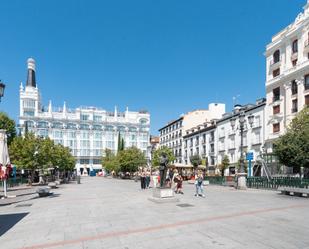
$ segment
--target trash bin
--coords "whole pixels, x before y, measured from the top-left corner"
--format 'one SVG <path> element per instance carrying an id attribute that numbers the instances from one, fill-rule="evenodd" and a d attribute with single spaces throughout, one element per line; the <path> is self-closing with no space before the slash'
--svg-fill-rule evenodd
<path id="1" fill-rule="evenodd" d="M 80 184 L 81 182 L 81 176 L 79 174 L 77 177 L 77 184 Z"/>

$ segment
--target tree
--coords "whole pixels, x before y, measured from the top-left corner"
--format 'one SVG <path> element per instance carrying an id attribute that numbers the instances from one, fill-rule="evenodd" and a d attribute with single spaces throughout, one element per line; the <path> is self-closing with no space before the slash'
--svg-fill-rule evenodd
<path id="1" fill-rule="evenodd" d="M 15 137 L 10 146 L 9 147 L 10 158 L 12 163 L 16 164 L 18 168 L 23 169 L 31 171 L 32 181 L 34 180 L 34 172 L 39 169 L 41 172 L 50 167 L 59 168 L 59 170 L 64 172 L 69 171 L 74 169 L 75 165 L 75 158 L 71 154 L 69 149 L 61 145 L 56 145 L 51 139 L 47 138 L 43 138 L 37 137 L 32 133 L 28 133 L 23 137 Z"/>
<path id="2" fill-rule="evenodd" d="M 309 107 L 305 107 L 302 111 L 297 114 L 297 115 L 292 121 L 284 135 L 280 136 L 278 140 L 274 144 L 274 152 L 278 158 L 279 162 L 287 166 L 292 166 L 294 170 L 299 172 L 301 167 L 309 168 Z"/>
<path id="3" fill-rule="evenodd" d="M 224 172 L 228 167 L 230 163 L 229 157 L 226 155 L 225 155 L 219 166 L 220 172 L 221 170 L 221 174 L 222 178 L 224 176 Z"/>
<path id="4" fill-rule="evenodd" d="M 7 140 L 8 147 L 16 136 L 16 125 L 14 120 L 10 119 L 6 113 L 2 112 L 0 112 L 0 129 L 2 129 L 6 130 Z"/>
<path id="5" fill-rule="evenodd" d="M 115 154 L 109 149 L 105 149 L 105 154 L 102 159 L 102 164 L 105 169 L 109 172 L 115 171 L 116 172 L 120 171 L 119 170 L 119 163 L 117 158 Z"/>
<path id="6" fill-rule="evenodd" d="M 117 154 L 120 170 L 120 171 L 125 172 L 134 172 L 138 170 L 138 167 L 143 166 L 147 163 L 146 157 L 142 151 L 135 147 L 129 147 L 131 148 L 127 148 L 121 151 Z"/>
<path id="7" fill-rule="evenodd" d="M 194 168 L 196 168 L 203 163 L 202 162 L 202 161 L 200 156 L 196 154 L 197 155 L 194 155 L 190 156 L 190 161 Z"/>
<path id="8" fill-rule="evenodd" d="M 124 144 L 124 140 L 121 136 L 120 131 L 118 134 L 118 152 L 124 150 L 125 145 Z"/>
<path id="9" fill-rule="evenodd" d="M 168 162 L 172 162 L 176 159 L 171 149 L 165 146 L 161 146 L 163 147 L 156 149 L 153 153 L 152 167 L 153 166 L 159 166 L 160 164 L 160 158 L 163 154 L 167 155 L 168 161 Z"/>

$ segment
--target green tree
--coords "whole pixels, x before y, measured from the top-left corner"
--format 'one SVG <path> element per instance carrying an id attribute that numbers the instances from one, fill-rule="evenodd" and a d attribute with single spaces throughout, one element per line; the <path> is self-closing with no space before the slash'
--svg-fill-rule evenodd
<path id="1" fill-rule="evenodd" d="M 172 162 L 176 159 L 171 149 L 165 146 L 161 146 L 163 147 L 156 149 L 153 153 L 152 167 L 153 166 L 159 166 L 160 164 L 160 158 L 163 154 L 167 155 L 168 161 L 168 162 Z"/>
<path id="2" fill-rule="evenodd" d="M 202 162 L 202 161 L 200 156 L 196 154 L 197 155 L 194 155 L 190 156 L 190 161 L 194 168 L 196 168 L 203 163 Z"/>
<path id="3" fill-rule="evenodd" d="M 281 163 L 287 166 L 291 166 L 298 171 L 302 167 L 309 168 L 309 107 L 305 107 L 302 111 L 297 114 L 297 115 L 292 121 L 284 135 L 280 136 L 278 140 L 274 144 L 274 152 L 278 158 Z"/>
<path id="4" fill-rule="evenodd" d="M 221 174 L 222 178 L 224 176 L 224 172 L 228 167 L 230 165 L 230 161 L 228 156 L 226 155 L 225 155 L 219 166 L 220 172 L 221 170 Z"/>
<path id="5" fill-rule="evenodd" d="M 143 166 L 147 163 L 146 157 L 142 151 L 135 147 L 131 147 L 123 150 L 118 153 L 117 156 L 120 168 L 120 171 L 125 172 L 134 172 L 138 170 L 138 167 Z"/>
<path id="6" fill-rule="evenodd" d="M 46 169 L 52 167 L 58 167 L 60 171 L 66 171 L 73 170 L 75 165 L 75 158 L 71 154 L 69 149 L 61 145 L 56 145 L 51 139 L 47 138 L 43 138 L 37 137 L 32 133 L 28 133 L 23 137 L 15 137 L 9 147 L 10 158 L 13 164 L 17 165 L 18 168 L 23 169 L 29 170 L 31 172 L 32 180 L 33 182 L 34 172 L 39 169 L 42 173 Z"/>
<path id="7" fill-rule="evenodd" d="M 109 149 L 105 149 L 105 154 L 102 159 L 102 164 L 105 169 L 109 172 L 116 171 L 114 172 L 119 172 L 119 163 L 116 155 Z"/>
<path id="8" fill-rule="evenodd" d="M 124 150 L 125 144 L 124 145 L 124 140 L 119 131 L 118 136 L 118 152 Z"/>
<path id="9" fill-rule="evenodd" d="M 6 130 L 7 140 L 7 144 L 10 145 L 16 135 L 16 125 L 14 120 L 10 119 L 6 113 L 2 112 L 0 112 L 0 129 L 2 129 Z"/>

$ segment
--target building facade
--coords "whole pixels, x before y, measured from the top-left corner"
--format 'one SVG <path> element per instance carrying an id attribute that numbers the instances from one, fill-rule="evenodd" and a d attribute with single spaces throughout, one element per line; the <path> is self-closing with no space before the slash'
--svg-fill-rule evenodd
<path id="1" fill-rule="evenodd" d="M 109 112 L 103 109 L 92 107 L 82 107 L 71 110 L 67 108 L 65 102 L 62 108 L 53 108 L 50 100 L 47 108 L 43 108 L 39 90 L 36 84 L 35 71 L 35 61 L 31 58 L 27 60 L 28 66 L 28 73 L 27 82 L 25 88 L 21 83 L 20 90 L 20 106 L 19 127 L 21 134 L 24 134 L 26 127 L 30 131 L 34 132 L 37 136 L 48 137 L 58 143 L 70 148 L 73 156 L 77 159 L 76 170 L 85 169 L 89 170 L 102 168 L 101 159 L 105 149 L 109 149 L 116 153 L 118 146 L 118 137 L 121 136 L 125 142 L 125 147 L 135 146 L 147 154 L 147 149 L 149 145 L 150 119 L 150 115 L 147 111 L 132 112 L 127 108 L 125 112 L 118 112 L 117 107 L 113 112 Z"/>
<path id="2" fill-rule="evenodd" d="M 221 164 L 224 156 L 228 156 L 230 163 L 230 168 L 226 170 L 225 174 L 227 175 L 234 174 L 236 170 L 241 154 L 240 149 L 241 139 L 239 125 L 239 113 L 235 107 L 234 112 L 225 114 L 224 117 L 216 122 L 216 128 L 215 135 L 216 141 L 215 150 L 217 165 Z M 257 100 L 256 104 L 249 104 L 242 106 L 238 105 L 238 109 L 241 108 L 245 113 L 245 118 L 243 138 L 243 153 L 252 152 L 253 154 L 253 164 L 261 156 L 263 149 L 265 138 L 265 113 L 266 99 L 261 99 Z M 253 114 L 253 122 L 252 127 L 248 121 L 248 117 Z M 235 127 L 232 127 L 231 122 L 231 118 L 236 118 L 236 123 Z"/>
<path id="3" fill-rule="evenodd" d="M 165 146 L 171 148 L 176 158 L 174 163 L 185 164 L 185 161 L 189 159 L 184 157 L 184 149 L 183 138 L 186 134 L 185 131 L 189 130 L 202 124 L 203 125 L 210 123 L 211 120 L 221 118 L 225 111 L 225 104 L 219 103 L 210 103 L 208 109 L 204 110 L 197 110 L 189 112 L 183 115 L 179 118 L 175 120 L 170 122 L 159 130 L 160 134 L 160 147 Z"/>
<path id="4" fill-rule="evenodd" d="M 240 138 L 239 123 L 234 127 L 231 126 L 231 119 L 234 118 L 238 119 L 239 113 L 236 108 L 232 113 L 225 113 L 221 119 L 215 119 L 208 124 L 200 125 L 186 131 L 184 137 L 184 160 L 186 165 L 191 165 L 190 156 L 199 155 L 203 161 L 204 158 L 209 170 L 215 172 L 216 167 L 222 162 L 224 156 L 228 156 L 230 163 L 230 168 L 225 170 L 225 175 L 230 175 L 235 173 L 238 162 L 240 158 Z M 265 134 L 265 113 L 266 99 L 260 99 L 255 103 L 237 107 L 244 110 L 246 117 L 253 115 L 254 119 L 252 127 L 249 124 L 247 118 L 246 119 L 245 128 L 243 136 L 244 154 L 247 152 L 252 152 L 254 157 L 253 164 L 260 155 L 263 149 Z"/>
<path id="5" fill-rule="evenodd" d="M 266 106 L 266 147 L 268 152 L 272 152 L 273 141 L 285 132 L 290 122 L 295 116 L 304 106 L 309 105 L 309 0 L 304 8 L 304 11 L 298 15 L 294 22 L 272 37 L 272 41 L 267 45 L 265 54 L 266 58 L 266 97 L 267 101 Z"/>

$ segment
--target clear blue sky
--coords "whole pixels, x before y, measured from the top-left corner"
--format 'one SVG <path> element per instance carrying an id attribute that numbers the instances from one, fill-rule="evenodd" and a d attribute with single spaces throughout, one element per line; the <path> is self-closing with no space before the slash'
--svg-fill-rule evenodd
<path id="1" fill-rule="evenodd" d="M 7 85 L 0 107 L 17 121 L 19 110 L 19 84 L 26 81 L 26 59 L 31 56 L 37 61 L 37 81 L 45 106 L 51 98 L 55 106 L 62 106 L 64 100 L 71 109 L 81 105 L 96 106 L 111 110 L 117 105 L 121 111 L 127 106 L 132 110 L 146 109 L 150 111 L 152 124 L 151 130 L 153 134 L 168 121 L 176 118 L 182 113 L 199 108 L 207 108 L 210 102 L 226 102 L 228 111 L 232 108 L 233 102 L 232 97 L 239 94 L 238 103 L 254 102 L 256 98 L 265 97 L 265 60 L 263 53 L 272 36 L 292 22 L 305 4 L 307 0 L 193 0 L 135 0 L 127 1 L 55 0 L 51 1 L 33 0 L 26 1 L 14 0 L 1 0 L 0 5 L 1 12 L 0 23 L 0 77 Z"/>

